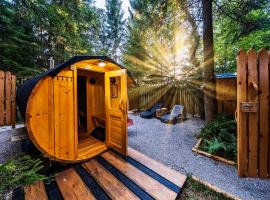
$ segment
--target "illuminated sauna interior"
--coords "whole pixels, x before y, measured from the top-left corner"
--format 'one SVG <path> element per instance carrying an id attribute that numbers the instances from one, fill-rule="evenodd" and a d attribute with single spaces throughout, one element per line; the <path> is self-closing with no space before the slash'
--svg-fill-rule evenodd
<path id="1" fill-rule="evenodd" d="M 77 82 L 77 86 L 78 120 L 78 157 L 83 156 L 84 153 L 87 153 L 87 150 L 91 151 L 101 149 L 106 149 L 105 141 L 106 137 L 105 132 L 105 125 L 106 121 L 105 112 L 105 96 L 104 73 L 96 72 L 91 72 L 83 70 L 78 70 Z"/>

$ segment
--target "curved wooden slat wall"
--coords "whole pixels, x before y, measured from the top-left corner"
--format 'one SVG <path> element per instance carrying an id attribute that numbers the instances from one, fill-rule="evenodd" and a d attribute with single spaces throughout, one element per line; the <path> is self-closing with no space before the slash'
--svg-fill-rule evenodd
<path id="1" fill-rule="evenodd" d="M 77 161 L 77 136 L 75 127 L 74 90 L 74 72 L 70 70 L 64 70 L 57 75 L 57 76 L 53 78 L 49 76 L 45 77 L 41 80 L 38 83 L 33 90 L 28 100 L 26 114 L 26 125 L 30 139 L 41 152 L 51 158 L 62 161 Z"/>

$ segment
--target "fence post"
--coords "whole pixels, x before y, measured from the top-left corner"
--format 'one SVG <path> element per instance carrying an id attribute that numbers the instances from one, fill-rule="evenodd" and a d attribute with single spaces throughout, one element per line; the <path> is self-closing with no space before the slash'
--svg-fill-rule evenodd
<path id="1" fill-rule="evenodd" d="M 5 122 L 4 119 L 5 115 L 4 106 L 4 72 L 2 71 L 0 71 L 0 126 L 3 126 Z"/>

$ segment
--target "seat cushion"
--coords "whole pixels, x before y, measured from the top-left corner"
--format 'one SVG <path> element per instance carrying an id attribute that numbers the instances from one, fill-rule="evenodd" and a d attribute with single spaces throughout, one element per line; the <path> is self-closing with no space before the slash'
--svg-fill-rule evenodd
<path id="1" fill-rule="evenodd" d="M 166 115 L 165 115 L 161 117 L 161 121 L 165 123 L 174 123 L 172 124 L 177 123 L 177 115 L 174 115 L 168 114 Z"/>
<path id="2" fill-rule="evenodd" d="M 145 112 L 141 112 L 140 115 L 142 118 L 152 118 L 153 117 L 153 113 L 149 111 L 143 111 Z"/>

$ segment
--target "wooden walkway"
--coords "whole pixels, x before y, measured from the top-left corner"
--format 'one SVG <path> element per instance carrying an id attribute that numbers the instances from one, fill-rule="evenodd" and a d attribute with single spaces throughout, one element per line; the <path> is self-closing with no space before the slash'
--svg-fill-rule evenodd
<path id="1" fill-rule="evenodd" d="M 55 180 L 48 184 L 41 182 L 25 187 L 21 194 L 13 195 L 13 199 L 24 198 L 26 200 L 40 200 L 51 199 L 49 200 L 64 199 L 70 200 L 77 199 L 83 200 L 86 199 L 132 199 L 155 199 L 168 200 L 176 198 L 186 180 L 186 176 L 181 174 L 146 156 L 133 149 L 129 148 L 129 157 L 123 157 L 112 151 L 108 151 L 97 157 L 88 161 L 65 170 L 59 173 L 55 176 Z"/>

